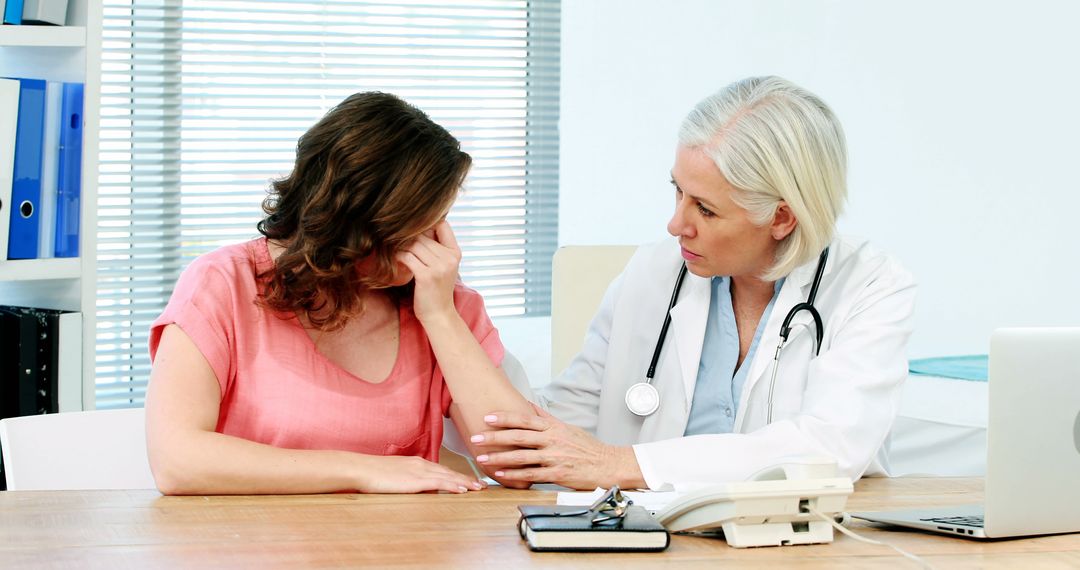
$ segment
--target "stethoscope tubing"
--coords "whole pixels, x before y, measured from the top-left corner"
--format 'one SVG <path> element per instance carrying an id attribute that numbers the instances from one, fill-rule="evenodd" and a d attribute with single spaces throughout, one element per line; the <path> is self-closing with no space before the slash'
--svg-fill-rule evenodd
<path id="1" fill-rule="evenodd" d="M 670 326 L 671 318 L 671 312 L 677 302 L 680 291 L 684 280 L 688 272 L 688 269 L 684 261 L 677 277 L 667 309 L 665 314 L 665 318 L 646 374 L 646 383 L 650 383 L 654 377 L 655 371 L 662 348 L 665 339 Z"/>
<path id="2" fill-rule="evenodd" d="M 627 390 L 626 400 L 628 409 L 633 413 L 640 416 L 648 416 L 659 408 L 659 395 L 652 383 L 657 365 L 671 321 L 671 312 L 675 306 L 688 269 L 684 261 L 677 277 L 657 341 L 644 382 L 636 383 Z M 823 339 L 824 326 L 820 315 L 815 306 L 815 302 L 829 254 L 829 249 L 827 246 L 820 254 L 815 273 L 807 300 L 792 307 L 783 320 L 780 332 L 781 339 L 777 346 L 768 394 L 768 410 L 767 423 L 771 423 L 772 413 L 773 394 L 779 363 L 780 354 L 786 344 L 791 331 L 791 322 L 798 313 L 805 310 L 811 314 L 816 332 L 815 356 L 819 355 Z M 644 409 L 635 409 L 631 395 L 635 391 L 647 390 L 656 403 Z"/>

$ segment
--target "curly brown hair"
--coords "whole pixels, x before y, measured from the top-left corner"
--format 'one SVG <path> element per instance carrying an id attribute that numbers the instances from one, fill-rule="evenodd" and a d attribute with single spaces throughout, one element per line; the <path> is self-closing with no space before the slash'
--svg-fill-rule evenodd
<path id="1" fill-rule="evenodd" d="M 342 328 L 350 316 L 362 311 L 364 296 L 369 290 L 387 288 L 397 274 L 395 254 L 441 218 L 452 204 L 471 165 L 471 157 L 461 150 L 459 141 L 420 110 L 390 93 L 364 92 L 350 96 L 328 112 L 298 140 L 295 165 L 290 175 L 273 182 L 262 207 L 267 216 L 256 225 L 262 235 L 286 247 L 271 269 L 259 275 L 264 284 L 260 303 L 283 314 L 305 312 L 311 325 L 324 331 Z M 372 257 L 373 269 L 363 275 L 357 269 L 358 261 Z"/>

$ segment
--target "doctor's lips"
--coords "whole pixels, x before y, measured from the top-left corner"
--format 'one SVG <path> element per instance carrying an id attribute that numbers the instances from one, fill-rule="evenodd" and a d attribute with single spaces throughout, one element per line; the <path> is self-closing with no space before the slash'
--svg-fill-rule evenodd
<path id="1" fill-rule="evenodd" d="M 694 261 L 698 260 L 702 258 L 702 256 L 695 253 L 685 248 L 686 247 L 681 247 L 681 253 L 683 258 L 687 261 Z"/>

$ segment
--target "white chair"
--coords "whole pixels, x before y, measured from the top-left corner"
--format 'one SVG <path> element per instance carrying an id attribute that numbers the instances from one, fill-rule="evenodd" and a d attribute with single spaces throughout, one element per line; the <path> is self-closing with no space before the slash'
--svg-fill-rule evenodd
<path id="1" fill-rule="evenodd" d="M 630 245 L 565 246 L 558 249 L 554 255 L 552 263 L 551 342 L 551 375 L 557 375 L 563 371 L 577 353 L 581 350 L 588 326 L 596 312 L 609 285 L 622 271 L 638 247 Z"/>
<path id="2" fill-rule="evenodd" d="M 149 489 L 156 488 L 150 469 L 146 449 L 144 408 L 132 409 L 73 412 L 0 419 L 0 441 L 8 490 Z"/>

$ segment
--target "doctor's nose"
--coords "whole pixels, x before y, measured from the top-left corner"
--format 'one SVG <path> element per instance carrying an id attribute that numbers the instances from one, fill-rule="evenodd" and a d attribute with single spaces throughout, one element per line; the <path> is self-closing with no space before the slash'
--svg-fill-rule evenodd
<path id="1" fill-rule="evenodd" d="M 685 205 L 689 202 L 688 201 L 680 200 L 676 202 L 676 206 L 673 214 L 667 225 L 667 230 L 671 236 L 692 238 L 696 236 L 696 231 L 692 224 L 688 219 Z"/>

